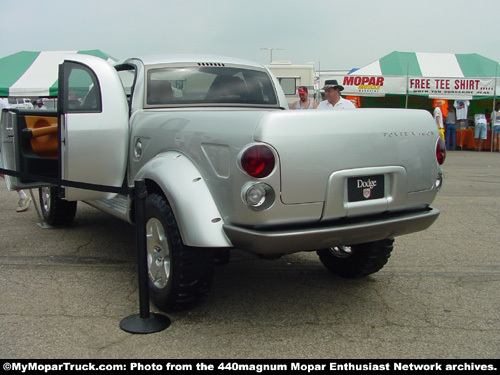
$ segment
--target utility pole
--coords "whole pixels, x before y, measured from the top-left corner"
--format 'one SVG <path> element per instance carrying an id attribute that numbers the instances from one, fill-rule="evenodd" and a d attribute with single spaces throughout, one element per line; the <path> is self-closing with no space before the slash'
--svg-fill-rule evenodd
<path id="1" fill-rule="evenodd" d="M 269 50 L 270 52 L 270 63 L 274 62 L 273 61 L 273 51 L 276 50 L 284 50 L 280 48 L 268 47 L 266 48 L 259 48 L 262 50 Z"/>

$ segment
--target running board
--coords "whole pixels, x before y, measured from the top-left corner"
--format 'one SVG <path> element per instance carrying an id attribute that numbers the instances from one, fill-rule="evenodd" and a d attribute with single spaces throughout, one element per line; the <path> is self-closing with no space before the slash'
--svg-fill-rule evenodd
<path id="1" fill-rule="evenodd" d="M 128 196 L 122 195 L 117 195 L 111 199 L 102 199 L 98 200 L 86 201 L 84 202 L 90 205 L 114 216 L 123 220 L 129 222 L 130 203 Z"/>

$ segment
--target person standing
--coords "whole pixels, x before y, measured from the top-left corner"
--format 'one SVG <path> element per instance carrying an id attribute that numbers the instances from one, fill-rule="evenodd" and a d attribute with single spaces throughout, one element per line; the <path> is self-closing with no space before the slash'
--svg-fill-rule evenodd
<path id="1" fill-rule="evenodd" d="M 309 99 L 308 95 L 308 91 L 307 87 L 303 86 L 298 87 L 299 100 L 293 104 L 291 108 L 292 109 L 299 109 L 297 110 L 306 109 L 315 109 L 319 106 L 318 105 L 315 101 Z"/>
<path id="2" fill-rule="evenodd" d="M 317 108 L 320 109 L 332 109 L 336 110 L 343 109 L 357 109 L 352 102 L 341 97 L 340 92 L 344 90 L 344 87 L 338 84 L 337 80 L 326 80 L 323 88 L 325 92 L 326 99 L 319 104 Z"/>
<path id="3" fill-rule="evenodd" d="M 47 108 L 43 103 L 42 99 L 38 99 L 40 100 L 35 100 L 33 104 L 34 105 L 34 109 L 45 110 L 47 110 Z"/>
<path id="4" fill-rule="evenodd" d="M 487 139 L 487 122 L 485 114 L 477 114 L 474 116 L 475 126 L 475 150 L 477 151 L 481 151 L 482 147 L 483 140 Z"/>
<path id="5" fill-rule="evenodd" d="M 445 138 L 444 130 L 443 117 L 441 109 L 441 105 L 440 101 L 438 101 L 433 113 L 433 116 L 436 122 L 440 137 L 444 140 Z"/>
<path id="6" fill-rule="evenodd" d="M 31 198 L 27 196 L 23 190 L 17 190 L 19 197 L 18 206 L 16 210 L 18 212 L 22 212 L 27 210 L 30 205 L 31 201 Z M 5 99 L 1 98 L 0 99 L 0 120 L 1 122 L 2 113 L 4 108 L 8 108 L 10 107 L 8 103 Z M 3 162 L 1 154 L 1 139 L 0 141 L 0 168 L 3 168 Z M 0 174 L 1 178 L 5 178 L 3 174 Z"/>
<path id="7" fill-rule="evenodd" d="M 492 139 L 494 151 L 499 152 L 500 150 L 500 103 L 496 103 L 494 111 L 491 114 Z"/>
<path id="8" fill-rule="evenodd" d="M 448 105 L 448 114 L 445 120 L 445 141 L 447 150 L 456 150 L 456 115 L 453 106 Z M 450 146 L 450 140 L 451 142 L 451 149 Z"/>

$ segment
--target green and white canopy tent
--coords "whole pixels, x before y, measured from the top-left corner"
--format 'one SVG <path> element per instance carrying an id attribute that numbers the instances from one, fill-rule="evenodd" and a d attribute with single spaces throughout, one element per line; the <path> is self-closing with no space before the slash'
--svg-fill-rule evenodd
<path id="1" fill-rule="evenodd" d="M 477 54 L 426 53 L 404 52 L 395 51 L 364 67 L 339 77 L 323 77 L 321 84 L 327 79 L 337 79 L 345 88 L 344 95 L 367 96 L 406 95 L 446 99 L 470 99 L 493 98 L 500 93 L 500 80 L 498 76 L 500 72 L 499 62 L 487 58 Z"/>
<path id="2" fill-rule="evenodd" d="M 56 97 L 58 89 L 58 67 L 63 61 L 68 54 L 85 54 L 100 57 L 111 63 L 116 62 L 116 59 L 99 50 L 83 50 L 79 51 L 22 51 L 5 57 L 0 59 L 0 97 Z"/>

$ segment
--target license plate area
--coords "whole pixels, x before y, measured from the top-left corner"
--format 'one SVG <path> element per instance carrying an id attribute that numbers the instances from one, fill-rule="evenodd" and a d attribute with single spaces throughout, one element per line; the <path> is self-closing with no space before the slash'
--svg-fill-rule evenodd
<path id="1" fill-rule="evenodd" d="M 369 176 L 349 177 L 347 183 L 348 202 L 356 202 L 384 198 L 385 186 L 385 180 L 384 175 L 371 175 Z"/>

